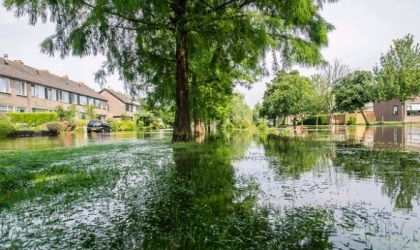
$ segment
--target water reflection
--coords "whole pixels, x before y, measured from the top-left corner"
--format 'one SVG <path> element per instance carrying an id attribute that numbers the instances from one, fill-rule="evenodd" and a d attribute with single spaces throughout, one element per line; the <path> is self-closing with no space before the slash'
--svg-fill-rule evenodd
<path id="1" fill-rule="evenodd" d="M 257 182 L 260 186 L 262 191 L 259 200 L 262 204 L 270 204 L 281 212 L 284 208 L 317 207 L 330 208 L 334 210 L 335 230 L 328 240 L 334 243 L 335 248 L 344 249 L 351 248 L 356 249 L 365 248 L 382 249 L 383 245 L 388 249 L 400 249 L 404 247 L 411 249 L 419 249 L 420 243 L 416 240 L 420 235 L 420 219 L 418 215 L 420 211 L 420 157 L 417 153 L 386 149 L 386 145 L 380 150 L 372 150 L 372 147 L 353 143 L 339 143 L 325 143 L 324 137 L 312 134 L 312 137 L 278 136 L 269 136 L 248 148 L 244 158 L 235 163 L 236 170 L 239 174 Z M 366 129 L 361 133 L 356 131 L 344 135 L 349 136 L 347 142 L 354 141 L 356 136 L 366 136 Z M 378 147 L 382 144 L 377 143 L 374 147 Z"/>
<path id="2" fill-rule="evenodd" d="M 279 216 L 277 210 L 272 210 L 270 206 L 262 206 L 257 204 L 259 189 L 255 182 L 246 181 L 235 175 L 231 160 L 245 154 L 244 145 L 234 144 L 239 146 L 239 150 L 229 143 L 241 137 L 236 134 L 229 134 L 230 137 L 220 140 L 215 137 L 205 144 L 174 146 L 173 152 L 174 166 L 155 173 L 141 193 L 142 205 L 133 207 L 130 224 L 141 230 L 142 236 L 136 240 L 141 243 L 140 249 L 297 249 L 332 249 L 332 245 L 329 241 L 330 234 L 334 231 L 332 211 L 321 207 L 305 207 L 284 209 L 285 213 Z"/>
<path id="3" fill-rule="evenodd" d="M 102 133 L 93 133 L 89 134 L 85 133 L 67 134 L 61 134 L 57 136 L 15 138 L 0 138 L 0 153 L 3 152 L 30 150 L 76 147 L 96 143 L 107 143 L 137 139 L 141 139 L 164 140 L 170 138 L 172 131 L 170 130 L 158 130 L 160 131 L 142 132 L 124 132 Z"/>

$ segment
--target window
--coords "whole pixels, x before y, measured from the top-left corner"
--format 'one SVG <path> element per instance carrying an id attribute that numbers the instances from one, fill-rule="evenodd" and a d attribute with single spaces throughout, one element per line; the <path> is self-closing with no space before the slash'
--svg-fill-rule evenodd
<path id="1" fill-rule="evenodd" d="M 13 112 L 13 106 L 8 106 L 0 105 L 0 113 L 7 112 Z"/>
<path id="2" fill-rule="evenodd" d="M 85 96 L 80 95 L 79 98 L 79 103 L 77 104 L 82 105 L 88 104 L 87 103 L 87 97 Z"/>
<path id="3" fill-rule="evenodd" d="M 393 115 L 397 115 L 398 113 L 398 106 L 396 105 L 394 106 L 393 107 Z"/>
<path id="4" fill-rule="evenodd" d="M 46 109 L 36 108 L 32 108 L 32 112 L 48 112 L 48 110 Z"/>
<path id="5" fill-rule="evenodd" d="M 0 78 L 0 92 L 6 93 L 10 93 L 10 80 L 9 78 L 1 77 Z"/>
<path id="6" fill-rule="evenodd" d="M 74 104 L 78 103 L 77 102 L 77 95 L 73 93 L 69 93 L 69 103 Z"/>
<path id="7" fill-rule="evenodd" d="M 46 99 L 46 88 L 42 86 L 38 85 L 36 85 L 32 84 L 31 87 L 31 91 L 32 97 L 40 98 L 45 99 Z"/>
<path id="8" fill-rule="evenodd" d="M 69 94 L 69 92 L 65 91 L 61 91 L 62 97 L 61 101 L 68 103 L 70 103 Z"/>
<path id="9" fill-rule="evenodd" d="M 57 98 L 57 91 L 56 89 L 52 89 L 50 88 L 49 90 L 48 99 L 53 100 L 55 100 L 56 102 Z"/>
<path id="10" fill-rule="evenodd" d="M 27 95 L 26 88 L 26 83 L 21 81 L 16 81 L 16 94 L 18 95 L 25 96 Z"/>
<path id="11" fill-rule="evenodd" d="M 17 107 L 17 112 L 27 113 L 26 112 L 28 111 L 27 108 L 23 107 Z"/>
<path id="12" fill-rule="evenodd" d="M 420 114 L 420 104 L 413 104 L 415 103 L 408 105 L 407 108 L 407 115 L 412 116 L 419 116 Z"/>

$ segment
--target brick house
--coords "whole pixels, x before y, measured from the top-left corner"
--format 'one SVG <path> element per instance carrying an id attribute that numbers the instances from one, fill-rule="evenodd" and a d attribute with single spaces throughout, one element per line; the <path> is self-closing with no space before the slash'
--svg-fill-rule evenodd
<path id="1" fill-rule="evenodd" d="M 20 61 L 11 61 L 6 58 L 0 58 L 0 112 L 46 112 L 54 110 L 55 106 L 62 105 L 65 110 L 74 103 L 80 117 L 82 117 L 85 111 L 85 105 L 95 105 L 95 113 L 101 117 L 105 117 L 108 112 L 108 103 L 106 99 L 95 91 L 81 82 L 76 82 L 70 79 L 66 76 L 61 77 L 50 73 L 46 70 L 40 70 L 25 65 Z"/>
<path id="2" fill-rule="evenodd" d="M 127 95 L 109 88 L 105 88 L 98 93 L 104 98 L 108 100 L 109 108 L 109 113 L 107 118 L 120 119 L 122 115 L 128 116 L 133 121 L 134 114 L 140 110 L 140 103 L 134 100 L 134 99 Z"/>
<path id="3" fill-rule="evenodd" d="M 394 99 L 390 101 L 379 102 L 374 104 L 374 110 L 376 117 L 376 121 L 392 121 L 415 122 L 420 122 L 420 97 L 417 97 L 412 100 L 406 101 L 404 105 L 400 100 Z"/>

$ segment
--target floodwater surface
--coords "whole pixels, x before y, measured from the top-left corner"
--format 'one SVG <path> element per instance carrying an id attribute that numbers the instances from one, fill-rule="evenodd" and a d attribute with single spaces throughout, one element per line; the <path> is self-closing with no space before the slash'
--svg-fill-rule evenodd
<path id="1" fill-rule="evenodd" d="M 283 129 L 274 134 L 262 134 L 240 131 L 209 136 L 204 143 L 170 144 L 170 133 L 119 137 L 116 133 L 105 140 L 87 138 L 78 144 L 57 146 L 59 150 L 19 147 L 1 147 L 4 152 L 0 154 L 0 249 L 257 249 L 420 249 L 420 156 L 418 148 L 420 128 L 408 127 L 379 127 L 366 129 L 361 127 L 339 127 Z"/>

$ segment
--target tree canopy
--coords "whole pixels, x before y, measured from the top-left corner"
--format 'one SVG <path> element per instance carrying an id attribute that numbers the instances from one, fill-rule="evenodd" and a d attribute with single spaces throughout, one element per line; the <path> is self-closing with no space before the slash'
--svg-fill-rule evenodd
<path id="1" fill-rule="evenodd" d="M 367 125 L 369 124 L 363 111 L 364 111 L 365 104 L 373 100 L 372 90 L 373 82 L 373 76 L 371 72 L 367 71 L 356 71 L 340 79 L 334 87 L 333 92 L 336 98 L 336 103 L 335 108 L 337 111 L 352 112 L 356 110 L 360 110 L 364 118 Z"/>
<path id="2" fill-rule="evenodd" d="M 380 66 L 376 66 L 374 69 L 374 73 L 376 78 L 376 99 L 382 101 L 388 101 L 394 99 L 399 99 L 402 103 L 420 94 L 420 49 L 419 44 L 414 44 L 414 36 L 409 34 L 400 39 L 394 40 L 387 53 L 380 56 Z"/>
<path id="3" fill-rule="evenodd" d="M 313 86 L 312 86 L 309 78 L 300 76 L 298 71 L 292 71 L 288 73 L 285 71 L 280 71 L 270 84 L 267 84 L 267 88 L 264 94 L 261 111 L 262 115 L 272 118 L 279 116 L 284 116 L 293 115 L 297 116 L 309 113 L 313 110 L 314 106 L 313 98 L 317 95 Z"/>
<path id="4" fill-rule="evenodd" d="M 48 20 L 56 23 L 55 33 L 42 42 L 42 51 L 52 56 L 58 53 L 61 57 L 93 55 L 101 54 L 106 56 L 106 60 L 96 75 L 97 81 L 101 82 L 107 74 L 118 73 L 131 90 L 145 89 L 167 95 L 171 95 L 176 105 L 173 136 L 172 141 L 189 141 L 191 137 L 190 101 L 189 92 L 192 77 L 196 77 L 199 84 L 203 82 L 217 86 L 222 78 L 228 76 L 227 80 L 233 85 L 238 83 L 249 84 L 255 81 L 255 77 L 264 71 L 263 59 L 269 51 L 280 51 L 282 64 L 287 65 L 295 64 L 314 65 L 323 62 L 320 50 L 328 44 L 327 34 L 334 28 L 320 16 L 319 12 L 324 3 L 332 3 L 338 0 L 306 0 L 284 1 L 262 0 L 232 0 L 228 1 L 214 0 L 135 1 L 131 0 L 77 0 L 61 1 L 39 0 L 5 0 L 4 4 L 8 10 L 14 10 L 18 17 L 28 14 L 30 24 L 34 25 L 40 18 L 44 23 Z"/>

